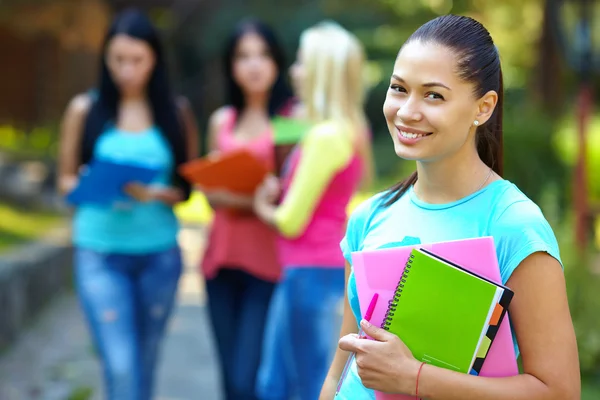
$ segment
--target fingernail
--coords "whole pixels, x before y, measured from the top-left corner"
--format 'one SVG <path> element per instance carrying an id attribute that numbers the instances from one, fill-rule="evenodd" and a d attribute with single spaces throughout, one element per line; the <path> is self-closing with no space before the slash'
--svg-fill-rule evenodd
<path id="1" fill-rule="evenodd" d="M 371 326 L 370 322 L 367 322 L 369 321 L 363 319 L 361 322 L 361 323 L 364 327 L 368 327 L 367 328 Z"/>

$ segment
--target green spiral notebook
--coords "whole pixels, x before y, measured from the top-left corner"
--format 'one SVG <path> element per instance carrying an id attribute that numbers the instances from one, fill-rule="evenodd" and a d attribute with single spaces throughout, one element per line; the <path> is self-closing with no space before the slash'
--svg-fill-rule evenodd
<path id="1" fill-rule="evenodd" d="M 478 375 L 495 335 L 513 296 L 513 291 L 477 275 L 424 249 L 413 249 L 407 263 L 392 300 L 390 301 L 382 327 L 401 338 L 417 359 L 439 367 L 474 375 Z"/>

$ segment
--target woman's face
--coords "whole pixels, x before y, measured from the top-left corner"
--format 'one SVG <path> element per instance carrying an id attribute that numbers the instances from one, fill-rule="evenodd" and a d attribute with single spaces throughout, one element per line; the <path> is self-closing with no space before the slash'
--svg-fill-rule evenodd
<path id="1" fill-rule="evenodd" d="M 268 46 L 264 39 L 257 33 L 250 32 L 246 34 L 239 40 L 234 53 L 232 72 L 234 80 L 241 88 L 245 94 L 263 94 L 271 89 L 277 79 L 278 71 L 277 65 L 273 59 Z"/>
<path id="2" fill-rule="evenodd" d="M 396 154 L 403 159 L 431 162 L 467 151 L 474 151 L 475 119 L 482 125 L 490 117 L 497 100 L 496 92 L 490 92 L 480 99 L 475 98 L 473 84 L 465 81 L 458 76 L 456 70 L 456 59 L 453 53 L 447 48 L 434 43 L 424 43 L 417 41 L 407 43 L 401 50 L 395 62 L 383 109 L 389 131 L 393 141 Z"/>
<path id="3" fill-rule="evenodd" d="M 110 75 L 122 93 L 135 95 L 144 91 L 154 69 L 156 62 L 155 53 L 147 42 L 122 34 L 118 34 L 111 39 L 107 47 L 105 58 Z"/>
<path id="4" fill-rule="evenodd" d="M 293 88 L 296 95 L 302 98 L 303 85 L 305 80 L 306 73 L 303 60 L 303 52 L 299 49 L 297 53 L 296 61 L 294 63 L 290 68 L 289 72 Z"/>

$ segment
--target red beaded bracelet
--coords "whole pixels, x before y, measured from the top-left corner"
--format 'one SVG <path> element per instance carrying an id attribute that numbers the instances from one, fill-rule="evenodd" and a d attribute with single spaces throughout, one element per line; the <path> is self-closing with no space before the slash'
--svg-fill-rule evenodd
<path id="1" fill-rule="evenodd" d="M 419 400 L 418 389 L 419 391 L 419 378 L 423 367 L 426 363 L 427 362 L 422 362 L 419 368 L 416 381 L 416 388 L 415 395 L 416 400 Z"/>

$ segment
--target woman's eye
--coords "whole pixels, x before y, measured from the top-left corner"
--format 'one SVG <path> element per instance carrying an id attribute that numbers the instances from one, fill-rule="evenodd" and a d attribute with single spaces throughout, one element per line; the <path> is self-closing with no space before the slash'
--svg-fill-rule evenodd
<path id="1" fill-rule="evenodd" d="M 440 94 L 433 92 L 431 92 L 426 94 L 426 98 L 434 100 L 437 99 L 443 100 L 444 98 Z"/>
<path id="2" fill-rule="evenodd" d="M 407 90 L 403 87 L 399 85 L 398 85 L 393 84 L 389 87 L 393 90 L 397 92 L 400 92 L 405 93 L 406 91 Z"/>

